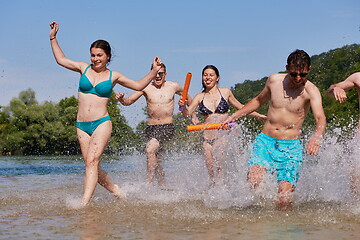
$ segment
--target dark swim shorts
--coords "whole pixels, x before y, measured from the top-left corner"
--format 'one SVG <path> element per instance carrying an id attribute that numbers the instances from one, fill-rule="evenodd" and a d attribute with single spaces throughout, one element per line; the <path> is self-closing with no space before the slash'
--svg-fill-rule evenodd
<path id="1" fill-rule="evenodd" d="M 148 125 L 145 130 L 145 134 L 147 141 L 153 138 L 157 139 L 160 143 L 164 143 L 167 141 L 171 140 L 175 133 L 175 127 L 171 122 L 170 124 L 152 125 Z"/>

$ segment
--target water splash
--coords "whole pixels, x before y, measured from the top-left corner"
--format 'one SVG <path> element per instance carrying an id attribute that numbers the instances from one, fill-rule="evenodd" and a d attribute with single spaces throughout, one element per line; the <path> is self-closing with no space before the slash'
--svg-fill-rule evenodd
<path id="1" fill-rule="evenodd" d="M 110 175 L 114 183 L 118 183 L 129 199 L 138 204 L 179 204 L 185 202 L 201 202 L 205 207 L 222 209 L 235 208 L 245 209 L 256 206 L 272 208 L 278 196 L 277 191 L 277 182 L 275 176 L 267 174 L 264 183 L 255 191 L 251 190 L 247 181 L 248 161 L 250 154 L 250 150 L 254 135 L 247 129 L 239 125 L 229 131 L 224 131 L 228 141 L 223 148 L 215 149 L 215 153 L 220 152 L 224 157 L 222 162 L 223 174 L 222 181 L 218 181 L 211 189 L 203 155 L 201 154 L 188 153 L 185 148 L 169 152 L 164 156 L 164 166 L 167 184 L 166 188 L 146 184 L 146 156 L 138 153 L 132 155 L 109 157 L 103 160 L 102 166 Z M 318 155 L 312 156 L 304 154 L 304 160 L 298 184 L 294 193 L 295 201 L 298 206 L 312 202 L 326 202 L 339 204 L 347 208 L 354 208 L 354 212 L 360 211 L 356 204 L 356 198 L 352 192 L 350 178 L 354 172 L 360 174 L 360 150 L 358 143 L 360 139 L 358 135 L 345 137 L 341 128 L 334 127 L 326 132 L 322 146 Z M 58 197 L 69 208 L 76 208 L 82 192 L 83 165 L 80 160 L 67 160 L 62 163 L 58 160 L 52 162 L 41 160 L 25 160 L 26 164 L 19 164 L 21 168 L 12 164 L 18 160 L 3 162 L 0 168 L 8 169 L 10 166 L 12 175 L 5 176 L 3 180 L 3 192 L 10 192 L 19 182 L 26 181 L 28 191 L 25 200 L 40 198 L 37 192 L 44 188 L 49 189 L 40 196 L 54 193 L 54 202 L 59 202 Z M 107 191 L 98 186 L 95 195 L 95 202 L 110 201 L 115 201 Z M 3 199 L 8 201 L 16 195 L 19 199 L 25 196 L 14 193 Z M 29 174 L 33 175 L 35 180 L 28 181 L 24 171 L 30 171 Z M 304 135 L 302 140 L 305 145 L 310 134 Z M 56 194 L 54 188 L 59 188 Z M 34 168 L 39 170 L 34 173 Z M 17 174 L 16 169 L 20 170 Z"/>

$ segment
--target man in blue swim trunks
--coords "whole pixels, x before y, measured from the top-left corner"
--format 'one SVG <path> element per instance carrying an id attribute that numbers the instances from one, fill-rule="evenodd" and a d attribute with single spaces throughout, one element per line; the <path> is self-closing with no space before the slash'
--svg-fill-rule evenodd
<path id="1" fill-rule="evenodd" d="M 128 97 L 124 97 L 124 93 L 117 93 L 116 98 L 121 104 L 127 106 L 132 104 L 138 100 L 141 96 L 145 96 L 147 104 L 148 120 L 148 124 L 145 130 L 145 134 L 147 142 L 146 146 L 147 166 L 147 183 L 152 184 L 155 176 L 156 177 L 160 186 L 165 186 L 165 174 L 162 166 L 162 162 L 160 152 L 162 145 L 170 140 L 171 140 L 175 133 L 175 128 L 172 122 L 172 118 L 174 109 L 174 94 L 182 95 L 183 88 L 178 83 L 165 80 L 166 76 L 166 66 L 162 63 L 161 68 L 152 83 L 151 83 L 143 90 L 134 92 Z M 188 103 L 192 100 L 188 95 Z"/>
<path id="2" fill-rule="evenodd" d="M 326 124 L 326 119 L 322 105 L 322 99 L 319 91 L 317 87 L 306 79 L 311 67 L 310 57 L 304 50 L 296 50 L 288 56 L 286 68 L 287 73 L 277 73 L 273 74 L 268 78 L 265 86 L 261 93 L 242 108 L 226 119 L 223 124 L 231 122 L 256 110 L 265 103 L 270 101 L 267 117 L 263 130 L 257 137 L 253 145 L 253 152 L 249 162 L 248 180 L 252 188 L 257 188 L 262 181 L 267 171 L 277 173 L 279 186 L 278 191 L 279 195 L 278 202 L 279 209 L 285 210 L 291 207 L 293 201 L 292 194 L 297 183 L 302 161 L 302 146 L 300 142 L 301 132 L 301 127 L 310 108 L 316 121 L 316 128 L 312 137 L 308 142 L 306 146 L 307 153 L 311 155 L 317 154 Z"/>

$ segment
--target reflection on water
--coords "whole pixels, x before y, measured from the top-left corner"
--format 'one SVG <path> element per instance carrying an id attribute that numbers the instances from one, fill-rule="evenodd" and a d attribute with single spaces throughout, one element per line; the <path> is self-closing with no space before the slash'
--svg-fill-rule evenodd
<path id="1" fill-rule="evenodd" d="M 84 166 L 80 157 L 0 157 L 0 239 L 7 239 L 171 239 L 202 239 L 206 240 L 239 239 L 360 239 L 360 203 L 351 192 L 349 177 L 360 156 L 357 146 L 357 139 L 338 143 L 335 137 L 327 137 L 318 156 L 305 156 L 304 164 L 295 194 L 295 204 L 292 210 L 285 212 L 276 211 L 274 206 L 277 195 L 277 181 L 270 175 L 263 187 L 256 192 L 251 192 L 246 181 L 247 166 L 246 162 L 249 156 L 248 143 L 239 143 L 241 134 L 234 131 L 234 141 L 227 145 L 228 150 L 224 164 L 224 180 L 213 188 L 209 189 L 206 169 L 201 155 L 178 152 L 168 154 L 164 163 L 168 187 L 162 189 L 144 184 L 146 180 L 146 157 L 142 155 L 107 157 L 102 163 L 102 167 L 109 172 L 112 179 L 122 187 L 128 198 L 124 200 L 116 200 L 103 188 L 97 187 L 92 205 L 84 209 L 74 210 L 73 206 L 81 197 L 83 184 Z"/>

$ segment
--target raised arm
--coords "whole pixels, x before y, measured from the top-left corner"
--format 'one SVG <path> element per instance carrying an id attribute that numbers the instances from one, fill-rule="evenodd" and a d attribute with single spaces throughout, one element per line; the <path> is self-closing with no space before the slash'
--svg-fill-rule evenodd
<path id="1" fill-rule="evenodd" d="M 345 102 L 347 98 L 346 94 L 346 90 L 347 91 L 356 86 L 360 87 L 360 71 L 349 76 L 348 78 L 341 82 L 334 84 L 333 84 L 327 89 L 328 96 L 333 97 L 338 101 L 341 103 Z"/>
<path id="2" fill-rule="evenodd" d="M 141 79 L 137 81 L 128 78 L 119 72 L 113 70 L 114 82 L 119 84 L 125 87 L 129 88 L 133 90 L 140 91 L 144 89 L 156 76 L 158 72 L 161 68 L 161 60 L 158 56 L 153 59 L 152 69 L 146 76 Z"/>
<path id="3" fill-rule="evenodd" d="M 50 25 L 51 29 L 49 34 L 51 47 L 52 49 L 53 54 L 57 63 L 62 66 L 73 71 L 80 72 L 81 74 L 81 69 L 82 65 L 87 65 L 86 63 L 78 62 L 68 59 L 63 52 L 60 47 L 56 37 L 57 33 L 58 33 L 59 27 L 58 23 L 54 22 L 53 21 Z"/>
<path id="4" fill-rule="evenodd" d="M 317 87 L 316 86 L 312 86 L 309 91 L 310 95 L 310 106 L 316 122 L 316 126 L 315 131 L 312 137 L 307 144 L 306 147 L 308 154 L 312 155 L 317 154 L 318 150 L 319 150 L 322 137 L 325 131 L 326 123 L 326 119 L 323 108 L 321 95 Z"/>
<path id="5" fill-rule="evenodd" d="M 124 93 L 117 93 L 115 97 L 122 105 L 127 106 L 131 105 L 132 104 L 138 100 L 144 93 L 143 91 L 137 91 L 133 93 L 128 97 L 124 97 Z"/>

